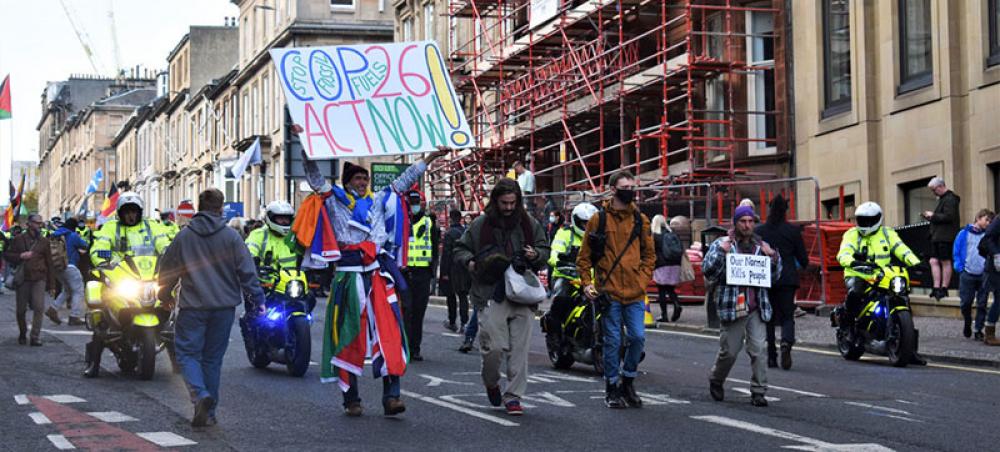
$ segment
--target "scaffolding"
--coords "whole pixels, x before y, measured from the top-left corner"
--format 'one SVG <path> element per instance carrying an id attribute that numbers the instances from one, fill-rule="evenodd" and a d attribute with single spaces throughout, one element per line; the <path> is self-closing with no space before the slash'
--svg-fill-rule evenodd
<path id="1" fill-rule="evenodd" d="M 780 165 L 789 157 L 784 103 L 783 0 L 749 2 L 733 0 L 451 0 L 448 13 L 450 71 L 479 147 L 436 162 L 439 171 L 430 172 L 434 196 L 453 199 L 465 210 L 481 209 L 493 182 L 517 159 L 526 159 L 541 192 L 578 190 L 601 193 L 611 172 L 626 168 L 639 175 L 645 185 L 695 184 L 691 191 L 661 201 L 664 214 L 672 202 L 683 203 L 706 196 L 699 183 L 785 177 Z"/>

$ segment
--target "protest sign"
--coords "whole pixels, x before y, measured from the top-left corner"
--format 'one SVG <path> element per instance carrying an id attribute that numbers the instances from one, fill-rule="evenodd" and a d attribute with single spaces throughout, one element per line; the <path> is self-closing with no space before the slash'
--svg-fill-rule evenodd
<path id="1" fill-rule="evenodd" d="M 726 284 L 732 286 L 747 286 L 771 288 L 771 258 L 767 256 L 733 253 L 726 254 Z"/>
<path id="2" fill-rule="evenodd" d="M 271 49 L 270 53 L 277 70 L 292 119 L 303 128 L 301 140 L 308 159 L 356 158 L 419 153 L 435 150 L 437 146 L 466 148 L 475 146 L 475 142 L 452 84 L 441 52 L 433 40 L 403 43 Z"/>

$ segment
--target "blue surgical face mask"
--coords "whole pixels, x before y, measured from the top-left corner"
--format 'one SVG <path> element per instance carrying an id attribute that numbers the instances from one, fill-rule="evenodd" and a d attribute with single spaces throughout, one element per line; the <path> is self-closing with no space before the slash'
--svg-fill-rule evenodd
<path id="1" fill-rule="evenodd" d="M 552 225 L 553 224 L 557 223 L 557 219 L 558 220 L 556 216 L 551 216 L 549 217 L 549 221 Z"/>
<path id="2" fill-rule="evenodd" d="M 421 211 L 421 206 L 419 205 L 415 205 L 411 206 L 411 212 L 414 214 L 419 214 Z"/>

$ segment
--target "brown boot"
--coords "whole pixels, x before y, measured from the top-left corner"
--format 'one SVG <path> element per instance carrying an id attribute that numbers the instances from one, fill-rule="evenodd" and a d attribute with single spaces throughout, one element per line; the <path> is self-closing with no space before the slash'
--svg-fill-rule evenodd
<path id="1" fill-rule="evenodd" d="M 1000 340 L 996 336 L 996 326 L 985 326 L 985 335 L 984 344 L 991 346 L 1000 346 Z"/>

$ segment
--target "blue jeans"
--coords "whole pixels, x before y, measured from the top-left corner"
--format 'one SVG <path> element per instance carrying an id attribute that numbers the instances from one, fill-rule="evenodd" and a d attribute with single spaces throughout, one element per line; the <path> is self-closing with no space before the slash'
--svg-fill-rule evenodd
<path id="1" fill-rule="evenodd" d="M 188 387 L 193 404 L 207 396 L 211 396 L 215 401 L 215 405 L 211 409 L 209 414 L 214 417 L 219 398 L 219 390 L 222 365 L 235 315 L 235 309 L 207 310 L 203 311 L 182 309 L 178 312 L 175 328 L 175 340 L 176 358 L 183 377 Z"/>
<path id="2" fill-rule="evenodd" d="M 465 328 L 465 341 L 474 341 L 478 333 L 479 326 L 478 323 L 478 318 L 477 309 L 473 309 L 471 316 Z"/>
<path id="3" fill-rule="evenodd" d="M 630 378 L 636 377 L 638 365 L 644 349 L 644 320 L 645 314 L 644 303 L 640 302 L 625 304 L 616 301 L 612 301 L 603 314 L 604 343 L 603 348 L 604 372 L 607 383 L 618 384 L 621 375 Z M 626 338 L 628 342 L 624 355 L 624 362 L 622 366 L 621 362 L 620 351 L 622 343 L 622 328 L 624 322 Z"/>
<path id="4" fill-rule="evenodd" d="M 400 376 L 388 376 L 382 378 L 383 382 L 383 403 L 391 398 L 400 398 Z M 350 373 L 349 380 L 350 387 L 348 391 L 343 393 L 344 402 L 342 406 L 347 407 L 350 403 L 361 401 L 358 391 L 358 383 L 356 375 Z"/>
<path id="5" fill-rule="evenodd" d="M 964 319 L 971 320 L 972 316 L 971 311 L 973 298 L 976 302 L 975 331 L 980 332 L 983 330 L 984 322 L 986 318 L 987 310 L 986 310 L 990 286 L 987 278 L 983 275 L 972 275 L 962 271 L 959 276 L 959 285 L 960 309 Z"/>

